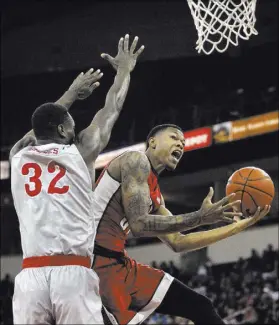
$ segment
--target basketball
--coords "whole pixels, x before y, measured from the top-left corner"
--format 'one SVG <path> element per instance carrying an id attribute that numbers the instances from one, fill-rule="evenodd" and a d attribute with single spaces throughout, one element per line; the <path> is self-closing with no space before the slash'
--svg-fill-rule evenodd
<path id="1" fill-rule="evenodd" d="M 229 179 L 226 188 L 226 196 L 232 193 L 236 194 L 233 200 L 241 200 L 240 208 L 243 216 L 247 217 L 253 215 L 256 211 L 259 205 L 262 209 L 266 205 L 270 205 L 274 197 L 275 191 L 274 185 L 272 180 L 268 174 L 264 170 L 254 167 L 246 167 L 238 170 L 233 173 Z"/>

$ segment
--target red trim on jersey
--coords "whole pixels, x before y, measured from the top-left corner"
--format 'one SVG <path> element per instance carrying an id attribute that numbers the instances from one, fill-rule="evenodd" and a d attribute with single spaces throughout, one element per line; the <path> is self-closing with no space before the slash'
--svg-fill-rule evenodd
<path id="1" fill-rule="evenodd" d="M 150 193 L 150 197 L 152 201 L 153 205 L 153 211 L 158 209 L 161 204 L 161 195 L 160 188 L 159 188 L 157 175 L 152 170 L 148 178 L 148 182 Z"/>
<path id="2" fill-rule="evenodd" d="M 91 267 L 91 261 L 90 257 L 79 256 L 75 255 L 53 255 L 51 256 L 36 256 L 23 259 L 22 266 L 23 269 L 28 268 L 40 267 L 53 266 L 59 266 L 74 265 L 83 266 L 89 268 Z"/>

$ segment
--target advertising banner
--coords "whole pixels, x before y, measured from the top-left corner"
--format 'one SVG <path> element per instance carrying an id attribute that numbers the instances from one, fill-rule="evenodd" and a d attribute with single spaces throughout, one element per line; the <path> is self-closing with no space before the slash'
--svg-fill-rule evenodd
<path id="1" fill-rule="evenodd" d="M 195 129 L 193 130 L 184 132 L 185 144 L 184 151 L 189 151 L 203 148 L 211 146 L 212 142 L 212 137 L 211 128 L 209 127 L 205 127 L 203 128 Z"/>
<path id="2" fill-rule="evenodd" d="M 279 118 L 278 111 L 274 111 L 276 112 L 272 112 L 264 114 L 251 117 L 246 119 L 234 121 L 232 123 L 231 137 L 231 141 L 239 140 L 245 138 L 259 135 L 264 134 L 275 131 L 279 129 Z"/>

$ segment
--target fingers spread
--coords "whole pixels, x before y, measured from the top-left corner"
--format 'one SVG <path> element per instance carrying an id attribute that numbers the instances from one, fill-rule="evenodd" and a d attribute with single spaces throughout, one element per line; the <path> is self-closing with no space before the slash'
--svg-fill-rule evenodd
<path id="1" fill-rule="evenodd" d="M 87 76 L 92 74 L 94 70 L 95 69 L 91 68 L 84 74 Z"/>
<path id="2" fill-rule="evenodd" d="M 100 77 L 100 75 L 104 75 L 103 74 L 100 69 L 96 70 L 92 75 L 93 78 L 97 77 L 95 78 Z"/>
<path id="3" fill-rule="evenodd" d="M 119 53 L 121 51 L 123 51 L 123 46 L 124 40 L 122 36 L 119 41 L 118 48 Z"/>
<path id="4" fill-rule="evenodd" d="M 142 45 L 137 51 L 135 54 L 137 58 L 141 53 L 142 53 L 145 47 Z"/>
<path id="5" fill-rule="evenodd" d="M 96 82 L 94 83 L 89 87 L 93 90 L 92 91 L 101 85 L 100 84 L 99 82 Z"/>
<path id="6" fill-rule="evenodd" d="M 128 52 L 129 44 L 129 36 L 130 35 L 126 34 L 124 40 L 124 52 Z"/>
<path id="7" fill-rule="evenodd" d="M 231 193 L 231 194 L 225 197 L 216 203 L 216 206 L 220 207 L 229 202 L 235 195 L 235 193 Z"/>
<path id="8" fill-rule="evenodd" d="M 102 58 L 110 62 L 114 61 L 113 60 L 113 57 L 108 54 L 104 53 L 102 53 L 101 56 Z"/>
<path id="9" fill-rule="evenodd" d="M 240 218 L 243 214 L 240 212 L 223 212 L 223 215 L 227 217 L 232 217 L 233 218 L 235 216 L 239 216 Z"/>
<path id="10" fill-rule="evenodd" d="M 232 218 L 227 217 L 223 217 L 222 220 L 223 221 L 229 224 L 231 224 L 237 222 L 237 221 Z"/>
<path id="11" fill-rule="evenodd" d="M 84 74 L 82 71 L 77 77 L 78 78 L 82 77 Z"/>
<path id="12" fill-rule="evenodd" d="M 234 211 L 238 211 L 240 207 L 241 201 L 242 200 L 238 200 L 234 201 L 228 204 L 223 206 L 222 208 L 222 212 L 223 211 L 230 209 L 233 209 Z"/>
<path id="13" fill-rule="evenodd" d="M 209 193 L 208 194 L 206 198 L 205 199 L 205 200 L 210 201 L 212 200 L 214 193 L 213 187 L 210 187 Z"/>
<path id="14" fill-rule="evenodd" d="M 134 39 L 130 48 L 130 54 L 133 54 L 135 50 L 138 40 L 138 36 L 137 35 Z"/>

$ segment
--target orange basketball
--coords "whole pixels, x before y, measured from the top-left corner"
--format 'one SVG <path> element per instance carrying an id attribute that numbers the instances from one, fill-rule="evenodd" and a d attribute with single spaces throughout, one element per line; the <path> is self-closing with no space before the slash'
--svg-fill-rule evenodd
<path id="1" fill-rule="evenodd" d="M 262 208 L 266 205 L 270 205 L 274 197 L 275 191 L 274 185 L 272 180 L 268 174 L 264 170 L 254 167 L 246 167 L 235 171 L 229 179 L 226 188 L 226 195 L 233 193 L 237 193 L 233 199 L 234 200 L 241 200 L 241 211 L 245 217 L 252 215 L 256 212 L 258 205 Z"/>

